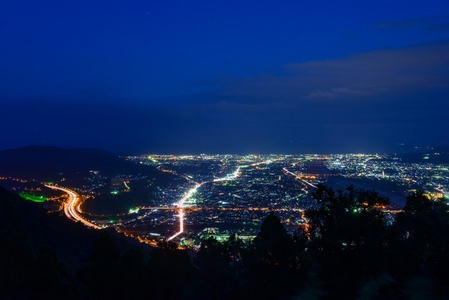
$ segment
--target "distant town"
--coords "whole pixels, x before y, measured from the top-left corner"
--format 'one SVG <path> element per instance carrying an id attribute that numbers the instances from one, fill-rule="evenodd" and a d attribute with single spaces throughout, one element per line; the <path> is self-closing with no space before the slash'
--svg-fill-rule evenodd
<path id="1" fill-rule="evenodd" d="M 112 227 L 125 234 L 151 244 L 161 239 L 173 240 L 186 247 L 197 247 L 202 239 L 212 237 L 218 240 L 226 240 L 235 232 L 242 240 L 252 240 L 257 233 L 264 217 L 273 210 L 279 217 L 288 231 L 293 232 L 307 223 L 303 213 L 305 209 L 318 206 L 311 194 L 319 183 L 332 187 L 335 191 L 344 190 L 351 185 L 357 189 L 374 190 L 390 200 L 390 206 L 382 208 L 390 217 L 404 206 L 406 196 L 416 190 L 422 190 L 432 199 L 448 197 L 449 171 L 447 164 L 437 163 L 440 153 L 415 154 L 412 159 L 394 154 L 276 155 L 146 155 L 121 157 L 132 163 L 156 168 L 163 173 L 171 174 L 174 178 L 166 185 L 154 184 L 155 179 L 137 174 L 119 174 L 108 177 L 97 170 L 89 170 L 82 187 L 68 186 L 63 178 L 55 182 L 47 182 L 47 187 L 52 188 L 51 192 L 60 192 L 46 201 L 41 187 L 25 187 L 27 180 L 2 177 L 3 181 L 15 182 L 13 189 L 18 189 L 24 198 L 42 203 L 51 211 L 64 211 L 69 218 L 81 221 L 88 226 L 97 228 Z M 137 194 L 148 198 L 147 204 L 130 207 L 128 211 L 111 214 L 91 210 L 88 204 L 96 198 L 107 193 L 109 199 L 127 199 L 128 195 L 135 195 L 142 187 L 144 181 L 147 193 Z M 140 203 L 145 203 L 145 199 L 140 199 Z M 55 186 L 61 187 L 56 191 Z"/>
<path id="2" fill-rule="evenodd" d="M 304 210 L 317 205 L 311 195 L 319 183 L 332 187 L 335 191 L 342 190 L 351 185 L 358 189 L 374 190 L 381 195 L 390 199 L 390 206 L 383 209 L 389 216 L 404 206 L 406 196 L 415 190 L 423 190 L 432 200 L 448 196 L 449 172 L 447 164 L 436 164 L 439 153 L 427 154 L 416 154 L 411 162 L 406 158 L 394 154 L 279 155 L 152 155 L 130 156 L 121 158 L 139 165 L 147 165 L 174 176 L 174 180 L 164 186 L 152 186 L 149 204 L 130 207 L 126 213 L 107 214 L 90 211 L 87 203 L 105 192 L 112 198 L 121 196 L 124 200 L 135 189 L 142 188 L 136 183 L 144 181 L 152 185 L 152 179 L 144 176 L 121 174 L 113 177 L 104 175 L 101 171 L 90 170 L 82 187 L 72 187 L 64 184 L 65 177 L 55 184 L 68 189 L 78 195 L 72 201 L 72 209 L 67 203 L 72 196 L 64 194 L 57 195 L 45 204 L 51 211 L 65 210 L 68 217 L 85 221 L 87 226 L 110 227 L 148 243 L 161 239 L 173 240 L 186 247 L 196 247 L 201 239 L 213 237 L 219 240 L 227 240 L 231 234 L 237 233 L 240 238 L 250 240 L 256 235 L 263 219 L 269 211 L 274 211 L 281 219 L 285 227 L 292 232 L 301 226 L 305 226 Z M 35 188 L 34 202 L 43 202 L 42 188 Z M 23 197 L 33 201 L 33 188 L 22 191 Z M 23 186 L 26 181 L 16 179 L 15 183 Z"/>

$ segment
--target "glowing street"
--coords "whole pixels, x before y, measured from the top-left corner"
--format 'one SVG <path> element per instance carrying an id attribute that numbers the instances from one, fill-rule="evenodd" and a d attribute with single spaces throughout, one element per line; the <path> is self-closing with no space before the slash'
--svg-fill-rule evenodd
<path id="1" fill-rule="evenodd" d="M 77 203 L 78 199 L 78 195 L 74 192 L 70 190 L 65 188 L 48 185 L 44 185 L 49 188 L 62 191 L 68 194 L 68 200 L 64 205 L 64 212 L 67 217 L 73 220 L 82 222 L 84 225 L 97 229 L 101 229 L 103 228 L 99 226 L 88 221 L 80 216 L 76 211 L 75 206 Z"/>

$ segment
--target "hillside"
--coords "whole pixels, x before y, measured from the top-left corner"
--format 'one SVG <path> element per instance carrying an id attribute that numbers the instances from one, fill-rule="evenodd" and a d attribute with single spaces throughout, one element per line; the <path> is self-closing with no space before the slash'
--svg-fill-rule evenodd
<path id="1" fill-rule="evenodd" d="M 173 182 L 177 177 L 171 173 L 163 172 L 152 166 L 137 164 L 110 152 L 92 149 L 68 149 L 44 146 L 31 146 L 18 149 L 0 151 L 0 177 L 6 178 L 8 177 L 29 180 L 37 180 L 38 182 L 27 182 L 28 188 L 39 188 L 39 182 L 53 182 L 74 189 L 78 189 L 80 193 L 95 194 L 95 198 L 91 198 L 85 202 L 83 207 L 89 212 L 99 214 L 120 214 L 128 212 L 129 208 L 145 205 L 155 205 L 153 192 L 165 187 Z M 111 196 L 111 182 L 114 177 L 119 177 L 123 180 L 127 180 L 131 190 L 126 193 Z M 2 180 L 0 184 L 10 189 L 21 190 L 25 187 L 21 182 L 8 180 Z"/>
<path id="2" fill-rule="evenodd" d="M 99 171 L 103 176 L 112 177 L 123 175 L 143 176 L 154 177 L 163 182 L 171 181 L 174 177 L 173 175 L 161 172 L 154 167 L 139 165 L 124 159 L 113 153 L 105 151 L 92 149 L 66 149 L 57 147 L 41 146 L 31 146 L 22 148 L 6 150 L 0 151 L 0 176 L 28 179 L 35 179 L 41 181 L 57 181 L 65 178 L 73 186 L 81 186 L 86 182 L 86 178 L 91 170 Z"/>
<path id="3" fill-rule="evenodd" d="M 89 298 L 86 288 L 77 278 L 76 274 L 82 269 L 91 265 L 98 242 L 103 236 L 110 240 L 111 247 L 117 251 L 119 255 L 125 253 L 131 249 L 137 249 L 147 256 L 152 247 L 138 243 L 135 239 L 126 238 L 112 230 L 104 230 L 100 231 L 87 228 L 80 223 L 76 223 L 56 213 L 49 213 L 36 203 L 25 200 L 16 194 L 0 186 L 0 246 L 0 294 L 0 298 L 11 299 L 72 299 Z"/>
<path id="4" fill-rule="evenodd" d="M 29 243 L 29 245 L 33 251 L 38 251 L 42 247 L 49 247 L 57 250 L 61 258 L 65 261 L 72 267 L 80 265 L 88 260 L 92 251 L 92 246 L 97 234 L 96 232 L 55 213 L 49 214 L 38 204 L 24 199 L 0 186 L 0 217 L 1 239 L 6 239 L 2 245 L 8 245 L 12 247 L 14 243 L 25 244 Z"/>

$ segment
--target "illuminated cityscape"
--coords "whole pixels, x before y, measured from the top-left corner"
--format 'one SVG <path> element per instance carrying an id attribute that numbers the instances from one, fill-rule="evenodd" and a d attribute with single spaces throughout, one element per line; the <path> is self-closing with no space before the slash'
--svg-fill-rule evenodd
<path id="1" fill-rule="evenodd" d="M 268 211 L 275 211 L 282 220 L 285 226 L 293 231 L 304 223 L 303 210 L 317 205 L 310 195 L 319 182 L 342 190 L 349 185 L 365 189 L 375 189 L 381 194 L 391 199 L 391 210 L 399 209 L 404 205 L 406 195 L 416 189 L 423 189 L 434 198 L 446 196 L 449 184 L 448 167 L 426 163 L 426 157 L 419 163 L 403 163 L 393 155 L 378 155 L 346 154 L 344 155 L 209 155 L 187 156 L 149 155 L 127 158 L 138 163 L 156 166 L 160 169 L 188 179 L 182 186 L 171 187 L 157 193 L 160 207 L 141 207 L 143 215 L 142 219 L 121 224 L 118 228 L 142 233 L 148 230 L 147 237 L 155 236 L 167 237 L 165 232 L 156 229 L 180 223 L 180 231 L 170 238 L 177 238 L 188 244 L 194 244 L 195 238 L 211 235 L 226 240 L 232 232 L 237 232 L 244 237 L 254 235 Z M 139 227 L 146 230 L 140 231 Z"/>
<path id="2" fill-rule="evenodd" d="M 449 1 L 215 1 L 5 1 L 0 4 L 1 47 L 0 128 L 0 298 L 4 299 L 190 299 L 447 299 L 449 294 L 449 126 Z"/>
<path id="3" fill-rule="evenodd" d="M 307 264 L 308 246 L 312 247 L 314 259 L 321 264 L 321 272 L 325 272 L 329 260 L 355 279 L 365 260 L 381 263 L 384 259 L 382 255 L 387 255 L 388 264 L 407 263 L 409 252 L 414 254 L 420 246 L 412 246 L 407 250 L 397 250 L 394 242 L 388 240 L 399 226 L 412 226 L 396 240 L 408 246 L 411 233 L 417 237 L 422 227 L 436 232 L 434 238 L 444 239 L 434 227 L 446 227 L 447 201 L 439 201 L 449 196 L 449 171 L 446 152 L 427 151 L 427 153 L 399 154 L 311 154 L 285 155 L 278 154 L 256 155 L 162 155 L 152 154 L 116 157 L 113 161 L 120 167 L 113 172 L 107 172 L 101 167 L 84 172 L 82 181 L 73 181 L 73 175 L 81 172 L 59 171 L 52 181 L 44 181 L 28 177 L 18 178 L 7 176 L 0 177 L 1 184 L 16 192 L 27 203 L 38 206 L 60 221 L 99 236 L 115 235 L 114 239 L 127 239 L 128 247 L 151 248 L 150 267 L 157 265 L 159 255 L 164 252 L 168 259 L 158 270 L 167 277 L 161 281 L 167 284 L 175 271 L 166 269 L 179 250 L 188 260 L 184 262 L 207 275 L 209 263 L 216 264 L 223 258 L 227 262 L 214 267 L 215 272 L 240 272 L 260 279 L 273 278 L 279 268 L 285 268 L 297 276 L 305 272 L 314 272 Z M 421 198 L 431 210 L 427 212 L 424 205 L 415 217 L 412 202 Z M 406 218 L 413 218 L 419 221 L 423 213 L 429 214 L 427 218 L 435 218 L 435 222 L 411 223 Z M 114 245 L 104 240 L 100 251 L 107 258 Z M 251 268 L 251 264 L 264 265 L 270 273 L 260 274 Z M 274 245 L 261 240 L 266 231 L 276 230 L 270 238 Z M 378 258 L 369 257 L 380 244 L 385 252 Z M 289 285 L 288 276 L 283 275 L 277 285 Z M 335 241 L 325 247 L 329 253 L 320 249 L 322 241 Z M 359 260 L 358 265 L 345 269 L 351 259 Z M 251 260 L 264 247 L 268 247 L 256 261 Z M 339 286 L 328 288 L 339 293 L 346 293 L 347 289 L 338 292 Z M 269 289 L 276 298 L 280 295 L 277 289 Z M 111 280 L 102 272 L 101 278 L 107 283 Z M 120 277 L 124 271 L 120 268 L 114 271 Z M 333 255 L 333 247 L 344 254 Z M 355 197 L 347 204 L 337 202 Z M 340 271 L 330 271 L 336 278 L 340 275 Z M 369 203 L 370 195 L 374 195 L 375 204 Z M 124 255 L 119 264 L 128 264 Z M 142 259 L 137 263 L 142 269 L 145 265 Z M 91 281 L 87 276 L 83 281 L 88 286 Z M 366 251 L 352 259 L 357 251 Z M 139 280 L 144 281 L 147 275 L 140 275 Z M 280 251 L 275 257 L 272 251 Z M 123 210 L 125 202 L 129 207 Z M 324 224 L 322 229 L 316 224 Z M 244 283 L 251 287 L 254 283 Z"/>
<path id="4" fill-rule="evenodd" d="M 48 185 L 46 187 L 60 190 L 66 193 L 68 198 L 63 206 L 54 206 L 53 210 L 63 209 L 66 216 L 93 228 L 114 227 L 119 231 L 151 244 L 160 239 L 173 240 L 184 246 L 197 246 L 204 237 L 211 236 L 219 240 L 227 240 L 231 234 L 237 233 L 242 240 L 251 240 L 257 232 L 263 219 L 270 210 L 276 212 L 289 232 L 293 232 L 298 228 L 307 224 L 303 213 L 305 209 L 318 206 L 311 195 L 317 185 L 321 183 L 338 190 L 343 190 L 351 184 L 357 189 L 374 190 L 391 200 L 390 205 L 385 211 L 393 213 L 404 206 L 406 196 L 415 190 L 423 190 L 433 199 L 447 197 L 449 184 L 449 170 L 446 164 L 437 164 L 429 162 L 429 157 L 438 157 L 440 153 L 422 154 L 416 162 L 409 162 L 400 156 L 392 154 L 278 155 L 148 155 L 124 157 L 124 159 L 139 165 L 147 165 L 158 169 L 163 172 L 175 175 L 174 180 L 167 186 L 153 188 L 148 204 L 130 208 L 127 213 L 107 214 L 91 211 L 84 205 L 99 195 L 100 191 L 117 197 L 121 196 L 125 197 L 132 192 L 136 183 L 151 182 L 148 178 L 122 174 L 113 177 L 103 176 L 100 171 L 91 170 L 83 187 L 66 187 L 63 180 L 58 183 L 59 187 Z"/>

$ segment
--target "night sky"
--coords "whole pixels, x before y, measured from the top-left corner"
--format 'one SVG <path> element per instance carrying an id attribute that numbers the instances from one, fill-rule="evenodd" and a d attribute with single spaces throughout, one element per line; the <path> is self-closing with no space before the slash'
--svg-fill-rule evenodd
<path id="1" fill-rule="evenodd" d="M 132 153 L 300 153 L 383 152 L 403 149 L 398 145 L 449 145 L 449 1 L 432 0 L 368 1 L 244 1 L 119 1 L 71 0 L 45 1 L 1 0 L 0 5 L 0 150 L 31 145 L 50 145 L 70 148 L 85 147 Z"/>

